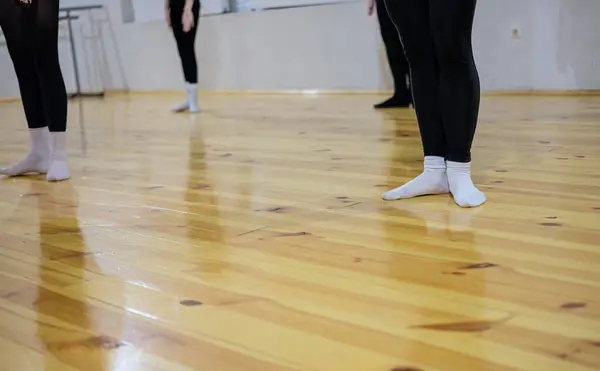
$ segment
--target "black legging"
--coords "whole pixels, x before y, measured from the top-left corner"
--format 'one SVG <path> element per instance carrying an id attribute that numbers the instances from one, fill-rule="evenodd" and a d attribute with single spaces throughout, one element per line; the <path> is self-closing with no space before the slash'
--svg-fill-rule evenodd
<path id="1" fill-rule="evenodd" d="M 67 111 L 67 98 L 65 86 L 59 62 L 58 49 L 58 30 L 59 0 L 35 0 L 30 4 L 24 4 L 17 0 L 0 0 L 0 26 L 5 36 L 7 47 L 17 75 L 21 96 L 29 128 L 34 129 L 48 126 L 50 132 L 62 132 L 66 131 Z"/>
<path id="2" fill-rule="evenodd" d="M 476 0 L 386 0 L 386 6 L 391 18 L 398 29 L 410 67 L 414 102 L 423 144 L 425 156 L 439 156 L 455 162 L 469 162 L 471 158 L 470 151 L 477 123 L 479 107 L 480 91 L 479 79 L 472 52 L 471 38 Z"/>
<path id="3" fill-rule="evenodd" d="M 380 30 L 385 47 L 388 61 L 394 82 L 394 95 L 400 97 L 410 94 L 406 78 L 409 74 L 409 66 L 397 31 L 394 24 L 390 18 L 385 6 L 384 0 L 376 0 L 377 13 Z"/>
<path id="4" fill-rule="evenodd" d="M 200 12 L 200 0 L 194 0 L 192 10 L 194 17 L 194 26 L 188 33 L 184 32 L 182 22 L 182 17 L 186 0 L 170 0 L 169 6 L 170 8 L 170 18 L 172 30 L 176 41 L 186 83 L 196 84 L 198 80 L 197 62 L 195 52 L 195 42 Z"/>

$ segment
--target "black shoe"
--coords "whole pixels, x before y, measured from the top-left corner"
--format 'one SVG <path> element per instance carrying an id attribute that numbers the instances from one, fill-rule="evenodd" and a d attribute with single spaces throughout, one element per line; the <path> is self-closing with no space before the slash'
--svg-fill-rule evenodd
<path id="1" fill-rule="evenodd" d="M 397 96 L 395 95 L 385 101 L 375 105 L 374 106 L 375 109 L 380 109 L 401 108 L 408 108 L 412 103 L 412 98 L 410 95 L 402 96 Z"/>

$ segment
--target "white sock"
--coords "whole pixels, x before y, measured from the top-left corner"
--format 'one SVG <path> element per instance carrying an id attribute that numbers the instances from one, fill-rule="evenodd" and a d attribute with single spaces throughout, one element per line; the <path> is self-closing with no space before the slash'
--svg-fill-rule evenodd
<path id="1" fill-rule="evenodd" d="M 197 84 L 189 84 L 188 82 L 187 87 L 187 99 L 189 110 L 190 112 L 195 113 L 200 111 L 200 109 L 198 103 Z"/>
<path id="2" fill-rule="evenodd" d="M 47 173 L 49 166 L 50 149 L 49 142 L 49 132 L 47 127 L 44 128 L 30 129 L 30 136 L 31 148 L 29 153 L 23 160 L 8 167 L 0 169 L 0 174 L 11 176 L 17 176 L 30 173 L 43 174 Z"/>
<path id="3" fill-rule="evenodd" d="M 187 111 L 194 112 L 194 113 L 199 111 L 197 92 L 197 84 L 186 83 L 186 101 L 178 105 L 174 106 L 171 110 L 176 113 Z"/>
<path id="4" fill-rule="evenodd" d="M 411 198 L 424 195 L 449 193 L 448 180 L 446 173 L 446 165 L 444 157 L 432 156 L 426 156 L 424 162 L 424 171 L 418 176 L 404 185 L 386 192 L 383 196 L 383 200 L 391 200 Z"/>
<path id="5" fill-rule="evenodd" d="M 67 161 L 66 146 L 66 132 L 50 132 L 51 149 L 50 164 L 47 176 L 47 181 L 58 181 L 65 180 L 70 178 L 70 174 Z"/>
<path id="6" fill-rule="evenodd" d="M 486 198 L 484 194 L 476 188 L 471 179 L 471 163 L 463 163 L 448 161 L 447 164 L 447 172 L 449 187 L 455 201 L 460 207 L 474 207 L 479 206 L 485 202 Z"/>

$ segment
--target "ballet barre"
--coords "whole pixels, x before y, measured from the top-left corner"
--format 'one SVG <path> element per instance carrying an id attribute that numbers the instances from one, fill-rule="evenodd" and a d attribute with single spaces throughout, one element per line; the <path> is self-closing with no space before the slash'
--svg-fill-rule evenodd
<path id="1" fill-rule="evenodd" d="M 65 15 L 60 17 L 61 21 L 63 19 L 67 21 L 70 45 L 76 88 L 76 92 L 69 95 L 70 98 L 81 97 L 103 97 L 106 93 L 103 91 L 92 93 L 86 93 L 82 92 L 79 72 L 78 61 L 73 32 L 72 21 L 80 17 L 76 15 L 72 15 L 73 12 L 89 11 L 103 9 L 104 5 L 90 5 L 88 6 L 78 6 L 62 7 L 58 10 L 65 13 Z"/>
<path id="2" fill-rule="evenodd" d="M 59 19 L 59 23 L 60 21 L 71 20 L 76 20 L 80 17 L 75 15 L 71 16 L 66 16 L 66 15 L 64 16 L 60 16 Z"/>

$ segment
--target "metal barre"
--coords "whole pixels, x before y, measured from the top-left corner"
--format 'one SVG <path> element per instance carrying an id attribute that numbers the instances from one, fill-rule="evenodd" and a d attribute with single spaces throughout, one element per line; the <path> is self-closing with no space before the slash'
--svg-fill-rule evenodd
<path id="1" fill-rule="evenodd" d="M 71 51 L 76 87 L 76 92 L 70 95 L 71 98 L 76 97 L 89 96 L 100 97 L 104 96 L 104 92 L 102 91 L 98 93 L 82 93 L 78 65 L 78 61 L 76 52 L 74 36 L 73 35 L 72 20 L 76 20 L 80 17 L 71 15 L 72 12 L 97 10 L 104 8 L 104 5 L 89 5 L 87 6 L 79 6 L 63 7 L 58 10 L 61 12 L 66 12 L 65 16 L 61 16 L 61 19 L 67 20 L 69 35 L 69 39 L 71 47 Z"/>

